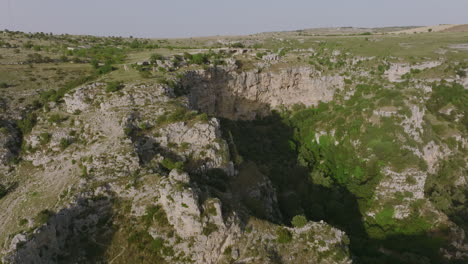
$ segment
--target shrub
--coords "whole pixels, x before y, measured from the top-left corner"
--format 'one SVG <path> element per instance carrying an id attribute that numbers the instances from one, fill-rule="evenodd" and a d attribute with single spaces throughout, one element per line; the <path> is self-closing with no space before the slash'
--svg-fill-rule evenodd
<path id="1" fill-rule="evenodd" d="M 170 158 L 166 158 L 161 162 L 161 166 L 162 166 L 168 170 L 179 169 L 177 170 L 182 170 L 184 166 L 183 162 L 179 161 L 180 162 L 175 162 L 171 159 Z"/>
<path id="2" fill-rule="evenodd" d="M 121 82 L 115 81 L 111 81 L 113 82 L 108 82 L 106 88 L 106 92 L 115 92 L 123 88 L 123 86 Z"/>
<path id="3" fill-rule="evenodd" d="M 153 215 L 152 219 L 154 219 L 159 226 L 168 226 L 170 225 L 168 221 L 167 216 L 164 210 L 159 206 L 153 206 L 149 208 L 151 208 L 151 211 L 147 211 L 147 214 L 151 214 Z"/>
<path id="4" fill-rule="evenodd" d="M 266 53 L 264 52 L 257 52 L 256 55 L 257 58 L 262 59 L 264 55 L 265 57 Z"/>
<path id="5" fill-rule="evenodd" d="M 150 61 L 152 64 L 156 64 L 156 61 L 161 60 L 161 61 L 166 59 L 164 58 L 165 57 L 160 54 L 152 54 L 150 57 Z"/>
<path id="6" fill-rule="evenodd" d="M 66 120 L 67 118 L 68 117 L 64 117 L 59 114 L 54 114 L 52 115 L 48 118 L 48 121 L 51 123 L 60 123 Z"/>
<path id="7" fill-rule="evenodd" d="M 276 230 L 278 231 L 276 232 L 277 236 L 277 242 L 280 243 L 288 243 L 292 241 L 292 235 L 286 228 L 282 228 L 282 227 Z"/>
<path id="8" fill-rule="evenodd" d="M 19 222 L 19 225 L 22 226 L 26 225 L 28 222 L 28 220 L 23 218 L 23 220 L 22 218 Z"/>
<path id="9" fill-rule="evenodd" d="M 212 233 L 217 231 L 218 229 L 217 225 L 213 223 L 208 223 L 204 228 L 202 232 L 203 235 L 208 236 Z"/>
<path id="10" fill-rule="evenodd" d="M 244 44 L 240 43 L 241 42 L 237 42 L 232 44 L 231 43 L 230 47 L 235 48 L 244 48 L 245 47 Z"/>
<path id="11" fill-rule="evenodd" d="M 461 69 L 459 70 L 458 71 L 457 69 L 456 74 L 462 78 L 466 77 L 467 76 L 466 71 L 465 71 Z"/>
<path id="12" fill-rule="evenodd" d="M 282 57 L 286 55 L 287 51 L 287 49 L 283 48 L 278 52 L 278 55 Z"/>
<path id="13" fill-rule="evenodd" d="M 192 55 L 192 57 L 190 63 L 193 64 L 199 64 L 197 65 L 207 64 L 209 61 L 209 56 L 207 54 L 199 53 L 200 54 L 196 54 Z"/>
<path id="14" fill-rule="evenodd" d="M 8 190 L 4 185 L 0 184 L 0 199 L 5 196 L 8 192 Z"/>
<path id="15" fill-rule="evenodd" d="M 23 135 L 25 135 L 31 132 L 32 129 L 35 125 L 37 121 L 37 118 L 35 114 L 33 113 L 28 113 L 27 115 L 20 120 L 19 119 L 16 123 L 18 127 L 21 131 Z"/>
<path id="16" fill-rule="evenodd" d="M 0 82 L 0 88 L 7 88 L 10 86 L 8 84 L 4 82 Z"/>
<path id="17" fill-rule="evenodd" d="M 70 144 L 71 146 L 71 140 L 67 138 L 63 138 L 61 139 L 60 140 L 59 145 L 61 150 L 65 150 Z"/>
<path id="18" fill-rule="evenodd" d="M 34 46 L 33 45 L 31 41 L 27 41 L 24 45 L 23 43 L 23 48 L 30 49 Z"/>
<path id="19" fill-rule="evenodd" d="M 51 138 L 51 134 L 46 132 L 44 132 L 40 134 L 39 137 L 40 144 L 44 145 L 50 142 Z"/>
<path id="20" fill-rule="evenodd" d="M 47 209 L 46 209 L 39 212 L 34 219 L 36 225 L 41 225 L 45 224 L 54 213 L 51 211 Z"/>
<path id="21" fill-rule="evenodd" d="M 67 92 L 76 87 L 92 80 L 97 76 L 91 75 L 90 76 L 86 76 L 75 79 L 70 81 L 63 85 L 63 87 L 62 87 L 57 90 L 50 90 L 43 92 L 40 94 L 41 102 L 44 103 L 51 101 L 55 102 L 59 102 Z"/>
<path id="22" fill-rule="evenodd" d="M 300 228 L 303 227 L 307 224 L 307 220 L 305 216 L 303 215 L 297 215 L 293 217 L 291 223 L 294 227 Z"/>
<path id="23" fill-rule="evenodd" d="M 97 73 L 101 75 L 108 73 L 114 70 L 115 69 L 111 64 L 107 63 L 102 66 L 101 66 L 97 69 Z"/>
<path id="24" fill-rule="evenodd" d="M 157 238 L 155 238 L 151 243 L 151 249 L 158 252 L 162 249 L 163 249 L 164 241 L 165 240 L 159 237 Z"/>

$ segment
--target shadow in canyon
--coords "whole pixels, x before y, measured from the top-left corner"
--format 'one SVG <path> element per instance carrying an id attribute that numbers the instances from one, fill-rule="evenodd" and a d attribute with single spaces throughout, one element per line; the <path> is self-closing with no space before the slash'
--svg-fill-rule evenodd
<path id="1" fill-rule="evenodd" d="M 314 183 L 310 176 L 311 169 L 298 164 L 298 142 L 294 141 L 294 128 L 275 112 L 271 112 L 268 104 L 248 99 L 241 88 L 235 91 L 231 86 L 233 82 L 228 72 L 218 68 L 213 68 L 202 74 L 191 72 L 182 79 L 176 95 L 188 94 L 190 107 L 220 118 L 223 138 L 228 142 L 231 157 L 239 173 L 240 181 L 231 184 L 234 196 L 247 197 L 241 201 L 251 214 L 259 218 L 282 224 L 289 225 L 295 215 L 304 214 L 309 220 L 316 221 L 322 220 L 346 232 L 350 240 L 349 246 L 354 263 L 392 263 L 418 264 L 435 263 L 457 263 L 456 261 L 448 262 L 443 257 L 439 249 L 446 241 L 431 234 L 405 235 L 373 239 L 368 235 L 359 204 L 367 201 L 360 200 L 344 186 L 334 183 L 330 188 Z M 265 210 L 263 201 L 257 199 L 253 201 L 245 195 L 245 190 L 259 182 L 262 176 L 268 177 L 277 193 L 279 212 L 278 217 L 271 217 L 272 210 Z M 261 190 L 257 190 L 261 197 L 266 194 Z"/>
<path id="2" fill-rule="evenodd" d="M 112 226 L 113 206 L 112 198 L 97 196 L 89 198 L 79 198 L 73 206 L 63 209 L 56 213 L 48 210 L 43 210 L 35 217 L 35 221 L 42 225 L 32 236 L 32 238 L 24 242 L 19 242 L 14 255 L 10 255 L 5 259 L 10 263 L 100 263 L 106 260 L 106 250 L 110 245 L 115 231 Z"/>
<path id="3" fill-rule="evenodd" d="M 277 192 L 278 202 L 283 224 L 289 225 L 295 215 L 304 214 L 309 220 L 316 221 L 322 220 L 346 232 L 350 240 L 350 249 L 355 263 L 445 263 L 439 250 L 442 242 L 428 234 L 388 237 L 382 240 L 372 239 L 368 236 L 359 207 L 359 201 L 357 197 L 342 186 L 335 184 L 330 188 L 313 183 L 310 176 L 310 169 L 299 165 L 296 147 L 297 142 L 293 141 L 294 128 L 290 127 L 277 113 L 269 116 L 251 121 L 222 119 L 222 128 L 223 136 L 230 146 L 232 160 L 236 160 L 236 166 L 240 173 L 238 177 L 242 177 L 243 169 L 253 163 L 257 170 L 262 174 L 268 176 Z M 245 204 L 254 216 L 267 220 L 264 213 L 256 208 Z"/>

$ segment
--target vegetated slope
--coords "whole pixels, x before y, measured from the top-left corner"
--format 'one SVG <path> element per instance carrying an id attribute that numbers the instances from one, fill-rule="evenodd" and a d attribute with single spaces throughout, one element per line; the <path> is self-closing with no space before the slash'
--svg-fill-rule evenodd
<path id="1" fill-rule="evenodd" d="M 306 36 L 215 38 L 180 40 L 151 40 L 48 35 L 7 32 L 2 39 L 3 88 L 0 142 L 1 150 L 0 233 L 3 261 L 9 263 L 37 262 L 42 263 L 78 262 L 149 263 L 464 263 L 468 251 L 464 235 L 467 228 L 466 186 L 467 178 L 467 54 L 457 48 L 467 41 L 464 33 L 433 33 L 414 36 L 378 35 L 315 37 Z M 47 66 L 66 69 L 72 65 L 83 70 L 57 83 L 41 78 Z M 38 76 L 26 83 L 12 77 L 10 63 L 23 62 L 15 76 Z M 39 55 L 50 59 L 38 61 L 28 59 Z M 69 63 L 62 56 L 74 57 Z M 67 76 L 65 69 L 57 76 Z"/>

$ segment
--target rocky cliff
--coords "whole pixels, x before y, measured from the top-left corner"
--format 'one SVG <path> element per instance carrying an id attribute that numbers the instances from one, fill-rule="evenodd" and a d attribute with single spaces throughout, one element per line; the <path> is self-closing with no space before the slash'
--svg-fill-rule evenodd
<path id="1" fill-rule="evenodd" d="M 338 75 L 328 76 L 321 76 L 321 73 L 307 67 L 284 69 L 279 72 L 237 71 L 235 66 L 219 67 L 208 70 L 187 72 L 181 82 L 182 89 L 188 90 L 190 107 L 210 114 L 232 119 L 252 119 L 270 114 L 270 109 L 277 109 L 281 107 L 290 107 L 296 104 L 302 104 L 306 106 L 316 105 L 320 102 L 326 102 L 331 101 L 336 91 L 342 89 L 344 85 L 344 78 Z"/>
<path id="2" fill-rule="evenodd" d="M 63 104 L 53 106 L 47 111 L 39 114 L 35 128 L 24 138 L 27 151 L 23 155 L 31 167 L 17 169 L 35 173 L 35 179 L 22 184 L 20 188 L 3 199 L 1 206 L 11 212 L 0 218 L 6 244 L 3 261 L 9 263 L 58 263 L 72 261 L 79 263 L 98 262 L 110 257 L 116 262 L 127 263 L 133 247 L 142 248 L 149 259 L 172 263 L 227 263 L 234 260 L 238 263 L 270 263 L 275 259 L 283 259 L 284 263 L 316 263 L 319 259 L 323 263 L 349 263 L 345 233 L 324 223 L 311 223 L 299 229 L 281 227 L 264 220 L 251 218 L 239 199 L 253 198 L 268 210 L 267 218 L 278 221 L 281 217 L 278 210 L 275 190 L 267 177 L 260 178 L 257 185 L 248 186 L 249 191 L 240 195 L 231 188 L 238 176 L 230 157 L 228 145 L 221 136 L 219 120 L 196 112 L 187 107 L 187 99 L 170 97 L 171 92 L 167 87 L 128 84 L 117 94 L 106 94 L 103 83 L 93 83 L 79 88 L 65 96 Z M 12 134 L 5 134 L 5 157 L 11 154 L 8 142 L 16 141 Z M 32 197 L 41 205 L 23 208 L 19 205 Z M 277 243 L 279 229 L 286 235 L 287 243 Z M 129 230 L 123 226 L 131 222 L 134 228 Z M 193 104 L 197 89 L 188 100 Z M 128 243 L 128 252 L 120 247 Z M 22 225 L 29 227 L 26 231 L 20 231 Z M 17 218 L 22 219 L 18 229 Z M 252 117 L 252 112 L 243 110 Z"/>

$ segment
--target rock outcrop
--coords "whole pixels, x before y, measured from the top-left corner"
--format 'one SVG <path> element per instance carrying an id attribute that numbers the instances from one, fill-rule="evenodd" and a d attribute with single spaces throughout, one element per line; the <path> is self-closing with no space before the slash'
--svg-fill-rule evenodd
<path id="1" fill-rule="evenodd" d="M 181 82 L 182 87 L 189 91 L 189 100 L 191 108 L 222 117 L 233 119 L 253 119 L 258 116 L 263 116 L 269 114 L 270 109 L 276 109 L 282 107 L 289 107 L 296 104 L 302 104 L 307 106 L 316 105 L 321 101 L 327 102 L 333 99 L 334 94 L 344 86 L 344 78 L 340 76 L 323 76 L 309 68 L 297 68 L 265 73 L 253 71 L 241 72 L 225 67 L 219 67 L 209 70 L 192 71 L 187 73 Z"/>

